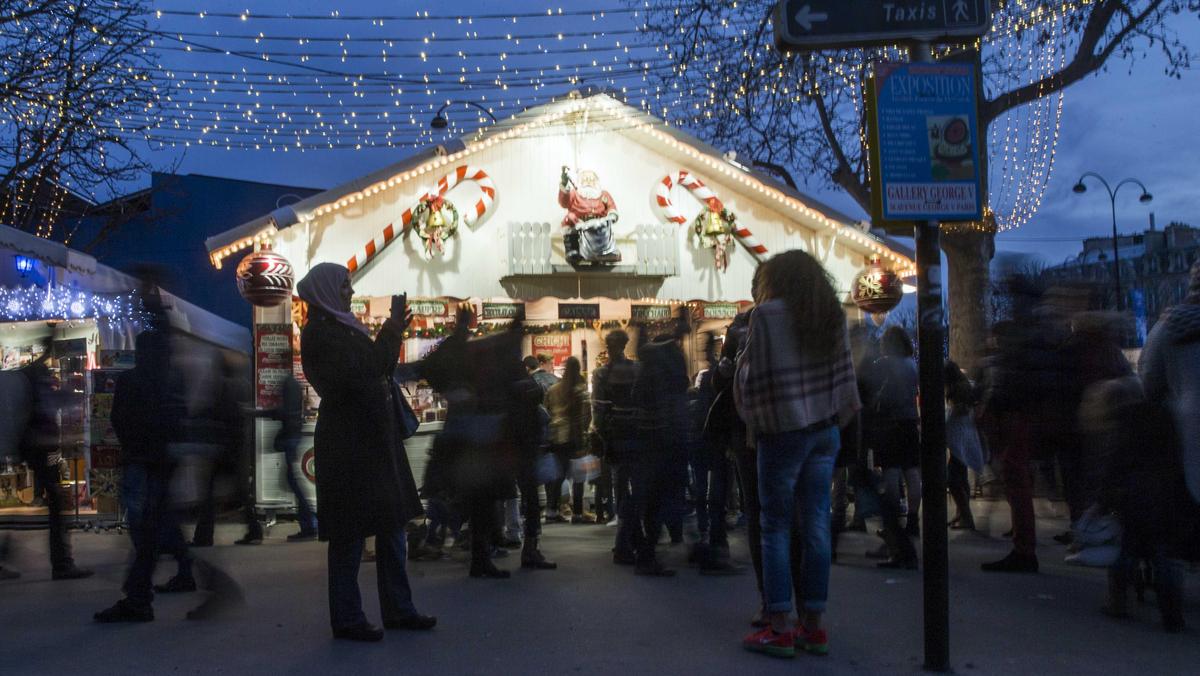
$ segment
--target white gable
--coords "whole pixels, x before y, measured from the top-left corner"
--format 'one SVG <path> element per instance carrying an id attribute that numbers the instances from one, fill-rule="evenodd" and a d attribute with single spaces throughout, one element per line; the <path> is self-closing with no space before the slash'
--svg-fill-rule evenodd
<path id="1" fill-rule="evenodd" d="M 598 172 L 602 187 L 612 195 L 621 216 L 615 230 L 626 266 L 638 262 L 637 227 L 668 223 L 654 196 L 664 177 L 687 171 L 700 178 L 772 254 L 797 247 L 822 258 L 844 292 L 870 253 L 879 253 L 899 268 L 910 268 L 912 262 L 848 224 L 821 213 L 733 164 L 682 141 L 656 121 L 608 97 L 599 95 L 542 106 L 526 113 L 475 140 L 465 139 L 466 148 L 372 182 L 317 195 L 296 206 L 298 222 L 289 228 L 262 230 L 261 237 L 273 236 L 274 248 L 294 264 L 298 279 L 315 263 L 331 261 L 344 264 L 359 255 L 391 225 L 398 236 L 356 275 L 356 291 L 363 295 L 378 296 L 405 291 L 414 296 L 534 299 L 547 296 L 730 301 L 748 299 L 756 258 L 741 246 L 735 247 L 727 270 L 718 271 L 711 250 L 692 244 L 691 222 L 703 206 L 687 189 L 676 184 L 669 197 L 688 223 L 674 227 L 671 257 L 677 257 L 676 275 L 634 275 L 628 266 L 609 273 L 577 275 L 565 268 L 559 225 L 565 212 L 556 201 L 561 167 Z M 441 179 L 462 166 L 487 173 L 496 191 L 485 215 L 472 225 L 461 224 L 442 256 L 428 256 L 416 233 L 402 234 L 402 215 Z M 511 240 L 516 225 L 550 224 L 550 262 L 559 266 L 556 273 L 514 274 Z M 479 184 L 466 179 L 445 194 L 463 216 L 484 196 Z"/>

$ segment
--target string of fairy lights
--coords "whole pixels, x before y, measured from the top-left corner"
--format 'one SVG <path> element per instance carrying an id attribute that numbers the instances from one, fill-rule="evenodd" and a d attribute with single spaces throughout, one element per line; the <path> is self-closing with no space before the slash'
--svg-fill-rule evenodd
<path id="1" fill-rule="evenodd" d="M 183 150 L 194 147 L 298 153 L 336 149 L 413 148 L 440 143 L 491 123 L 489 116 L 463 101 L 478 104 L 499 119 L 562 97 L 585 85 L 615 92 L 640 109 L 685 127 L 721 108 L 751 116 L 745 73 L 773 62 L 769 23 L 745 18 L 732 0 L 717 29 L 735 48 L 739 63 L 725 62 L 710 46 L 672 41 L 647 31 L 647 10 L 681 13 L 695 9 L 691 3 L 609 1 L 606 7 L 563 6 L 522 11 L 427 9 L 389 15 L 330 12 L 253 11 L 219 6 L 197 8 L 158 2 L 136 18 L 146 35 L 141 54 L 152 66 L 146 74 L 158 98 L 134 110 L 117 106 L 110 118 L 94 120 L 97 129 L 138 138 L 154 149 Z M 990 209 L 1000 230 L 1027 223 L 1038 209 L 1053 167 L 1062 114 L 1063 96 L 1044 96 L 999 118 L 989 130 Z M 980 48 L 1004 56 L 1006 83 L 1031 84 L 1064 65 L 1068 53 L 1070 21 L 1095 0 L 1063 0 L 1059 5 L 1029 0 L 1004 2 Z M 900 46 L 882 50 L 821 52 L 801 75 L 779 66 L 770 78 L 753 78 L 802 104 L 816 88 L 834 89 L 850 119 L 861 119 L 864 58 L 905 58 Z M 42 100 L 24 102 L 26 116 L 45 114 L 55 104 Z M 449 126 L 433 130 L 429 122 L 444 105 Z M 857 127 L 846 131 L 863 149 L 868 144 Z M 3 23 L 0 36 L 21 27 Z M 23 193 L 38 182 L 30 180 L 18 189 Z M 985 81 L 1000 79 L 1000 74 L 985 72 Z M 229 5 L 228 0 L 209 0 L 210 5 Z"/>

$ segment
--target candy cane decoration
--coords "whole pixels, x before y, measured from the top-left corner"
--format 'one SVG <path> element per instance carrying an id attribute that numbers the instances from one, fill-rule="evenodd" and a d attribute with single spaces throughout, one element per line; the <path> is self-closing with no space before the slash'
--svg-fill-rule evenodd
<path id="1" fill-rule="evenodd" d="M 724 205 L 712 190 L 705 185 L 699 178 L 687 171 L 679 171 L 677 179 L 678 184 L 688 189 L 692 195 L 702 202 L 711 210 L 719 213 L 724 209 Z M 674 186 L 673 178 L 669 175 L 664 177 L 656 187 L 655 196 L 658 206 L 662 209 L 667 220 L 684 226 L 688 222 L 671 201 L 670 192 Z M 739 220 L 733 231 L 740 243 L 759 261 L 768 251 Z"/>
<path id="2" fill-rule="evenodd" d="M 444 195 L 465 180 L 474 181 L 483 193 L 473 209 L 464 211 L 463 220 L 466 225 L 473 226 L 493 205 L 496 192 L 494 183 L 487 172 L 464 164 L 438 181 L 437 185 L 431 188 L 420 197 L 418 202 L 432 199 Z M 362 269 L 397 237 L 396 223 L 390 223 L 374 238 L 366 244 L 361 252 L 350 259 L 346 265 L 352 275 Z M 402 213 L 400 220 L 401 229 L 399 234 L 407 233 L 413 219 L 415 205 Z"/>

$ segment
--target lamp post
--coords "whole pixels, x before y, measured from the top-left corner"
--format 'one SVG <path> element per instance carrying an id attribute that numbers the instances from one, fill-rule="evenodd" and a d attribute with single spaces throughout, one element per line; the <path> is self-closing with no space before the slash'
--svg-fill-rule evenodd
<path id="1" fill-rule="evenodd" d="M 1113 187 L 1101 176 L 1094 172 L 1085 172 L 1072 190 L 1077 194 L 1085 193 L 1087 188 L 1083 181 L 1090 177 L 1100 182 L 1106 190 L 1110 199 L 1112 219 L 1114 284 L 1116 293 L 1116 301 L 1118 310 L 1124 310 L 1124 303 L 1120 278 L 1120 265 L 1117 226 L 1115 204 L 1117 195 L 1122 187 L 1129 184 L 1135 184 L 1143 190 L 1138 202 L 1149 203 L 1153 198 L 1141 181 L 1131 178 L 1125 179 Z"/>
<path id="2" fill-rule="evenodd" d="M 448 127 L 449 122 L 444 113 L 449 106 L 455 104 L 464 104 L 473 106 L 481 111 L 489 117 L 493 123 L 497 123 L 497 119 L 491 112 L 481 105 L 473 101 L 465 100 L 455 100 L 448 102 L 441 107 L 434 118 L 430 122 L 430 126 L 435 129 L 444 129 Z"/>

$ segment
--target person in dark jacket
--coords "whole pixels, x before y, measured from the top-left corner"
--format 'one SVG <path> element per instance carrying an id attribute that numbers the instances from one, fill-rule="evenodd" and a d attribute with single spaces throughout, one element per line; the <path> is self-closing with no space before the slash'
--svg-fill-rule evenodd
<path id="1" fill-rule="evenodd" d="M 634 400 L 633 389 L 640 372 L 640 364 L 628 358 L 625 352 L 630 338 L 625 331 L 618 329 L 607 334 L 604 339 L 609 361 L 595 370 L 592 375 L 592 422 L 604 450 L 604 462 L 612 468 L 615 504 L 618 517 L 618 526 L 613 558 L 615 564 L 631 565 L 636 561 L 635 544 L 641 536 L 641 527 L 636 517 L 632 499 L 633 469 L 641 451 L 641 412 Z"/>
<path id="2" fill-rule="evenodd" d="M 52 386 L 52 376 L 45 363 L 51 354 L 51 344 L 47 338 L 42 355 L 36 361 L 20 370 L 28 382 L 29 404 L 29 420 L 19 444 L 22 460 L 33 470 L 36 493 L 44 497 L 48 510 L 50 553 L 53 580 L 63 580 L 85 578 L 92 575 L 93 571 L 77 567 L 72 557 L 69 536 L 63 517 L 67 500 L 61 485 L 56 453 L 59 449 L 59 430 L 55 401 L 56 393 Z"/>
<path id="3" fill-rule="evenodd" d="M 444 395 L 449 403 L 445 428 L 435 441 L 427 470 L 426 489 L 453 493 L 470 522 L 472 552 L 470 577 L 504 579 L 511 574 L 496 567 L 490 558 L 499 530 L 497 503 L 516 497 L 516 483 L 519 478 L 527 491 L 537 490 L 529 482 L 541 434 L 538 409 L 542 394 L 521 363 L 522 322 L 514 321 L 506 331 L 468 342 L 469 313 L 460 313 L 455 332 L 421 363 L 420 370 L 432 387 Z M 521 565 L 534 568 L 552 568 L 536 551 L 537 541 L 527 529 Z M 532 528 L 531 519 L 527 511 L 526 528 Z"/>
<path id="4" fill-rule="evenodd" d="M 686 360 L 679 341 L 691 331 L 685 310 L 681 310 L 673 331 L 646 342 L 638 351 L 641 369 L 633 389 L 633 400 L 642 413 L 645 447 L 635 460 L 632 500 L 635 506 L 635 517 L 642 527 L 642 535 L 636 544 L 636 574 L 663 577 L 673 576 L 676 572 L 665 567 L 656 558 L 655 543 L 671 506 L 681 508 L 678 497 L 686 481 L 686 446 L 689 426 L 687 404 L 688 381 Z"/>
<path id="5" fill-rule="evenodd" d="M 121 445 L 120 460 L 122 472 L 121 499 L 135 551 L 123 588 L 126 596 L 111 607 L 94 615 L 97 622 L 141 622 L 153 620 L 152 602 L 154 591 L 152 580 L 160 551 L 172 554 L 179 563 L 179 571 L 163 591 L 193 591 L 195 586 L 185 542 L 169 507 L 169 487 L 175 464 L 168 451 L 168 445 L 179 438 L 180 407 L 170 384 L 170 338 L 166 329 L 143 330 L 136 338 L 136 366 L 118 376 L 110 421 Z"/>
<path id="6" fill-rule="evenodd" d="M 919 423 L 917 408 L 918 375 L 911 338 L 902 327 L 892 326 L 885 331 L 881 341 L 881 356 L 870 365 L 862 375 L 868 398 L 866 402 L 869 443 L 875 451 L 877 464 L 883 469 L 885 487 L 893 501 L 899 503 L 901 479 L 905 483 L 908 506 L 906 532 L 912 538 L 919 534 L 918 511 L 921 497 L 920 450 Z"/>
<path id="7" fill-rule="evenodd" d="M 348 269 L 339 265 L 321 262 L 297 286 L 298 295 L 309 305 L 309 319 L 301 333 L 301 356 L 305 376 L 322 399 L 314 439 L 320 540 L 328 541 L 329 599 L 331 625 L 336 638 L 363 641 L 381 641 L 383 632 L 369 623 L 363 614 L 357 579 L 366 536 L 376 536 L 378 590 L 384 628 L 430 630 L 437 619 L 416 612 L 405 568 L 406 550 L 405 524 L 423 511 L 399 433 L 399 423 L 391 382 L 410 315 L 394 302 L 392 314 L 374 340 L 349 309 L 353 291 Z"/>

